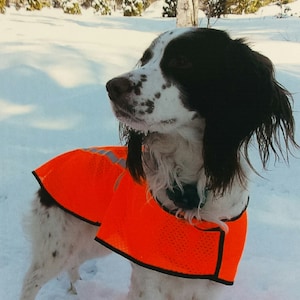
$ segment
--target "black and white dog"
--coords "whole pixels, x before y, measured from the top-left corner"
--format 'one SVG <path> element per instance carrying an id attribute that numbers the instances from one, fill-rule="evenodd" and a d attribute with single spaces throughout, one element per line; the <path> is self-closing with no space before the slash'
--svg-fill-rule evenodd
<path id="1" fill-rule="evenodd" d="M 247 150 L 251 141 L 256 138 L 260 157 L 264 167 L 272 153 L 278 158 L 282 156 L 286 158 L 292 147 L 297 147 L 294 137 L 294 122 L 290 101 L 292 97 L 274 78 L 274 71 L 271 61 L 266 57 L 250 49 L 242 39 L 233 40 L 225 32 L 211 29 L 185 28 L 165 32 L 155 39 L 143 55 L 135 69 L 109 81 L 106 85 L 114 113 L 121 123 L 120 132 L 128 147 L 127 168 L 136 182 L 146 181 L 154 198 L 158 199 L 164 208 L 176 212 L 174 218 L 182 214 L 193 227 L 193 220 L 214 222 L 226 230 L 225 220 L 234 219 L 244 211 L 248 202 L 248 182 L 252 167 Z M 78 266 L 86 260 L 108 254 L 109 250 L 93 240 L 98 228 L 83 221 L 60 209 L 42 188 L 33 203 L 32 213 L 28 219 L 33 246 L 33 261 L 25 277 L 21 300 L 33 300 L 43 284 L 64 270 L 69 271 L 71 283 L 79 279 Z M 127 299 L 163 300 L 168 299 L 189 299 L 210 300 L 222 298 L 222 284 L 206 279 L 195 279 L 178 277 L 162 273 L 133 264 L 131 285 Z M 183 197 L 185 186 L 194 186 L 197 195 Z M 200 200 L 205 193 L 205 204 Z M 180 193 L 175 195 L 174 189 L 179 189 Z"/>

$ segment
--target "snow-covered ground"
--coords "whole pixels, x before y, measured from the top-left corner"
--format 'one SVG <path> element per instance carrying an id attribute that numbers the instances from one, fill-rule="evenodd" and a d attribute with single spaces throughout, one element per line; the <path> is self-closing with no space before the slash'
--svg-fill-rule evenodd
<path id="1" fill-rule="evenodd" d="M 0 299 L 15 300 L 19 297 L 22 279 L 29 263 L 30 254 L 29 243 L 24 236 L 21 222 L 22 216 L 29 208 L 31 199 L 38 186 L 30 171 L 59 153 L 75 148 L 96 145 L 119 144 L 118 125 L 111 112 L 104 85 L 108 79 L 133 67 L 144 49 L 159 33 L 175 26 L 175 19 L 161 19 L 161 1 L 153 5 L 142 17 L 126 18 L 116 14 L 106 17 L 96 16 L 90 11 L 84 11 L 82 16 L 66 16 L 61 10 L 47 9 L 37 12 L 16 11 L 13 7 L 4 15 L 0 15 L 0 215 Z M 289 167 L 282 163 L 270 164 L 268 172 L 262 172 L 263 178 L 256 176 L 252 178 L 248 240 L 235 285 L 227 289 L 223 300 L 297 300 L 300 294 L 300 217 L 300 163 L 299 159 L 291 157 Z M 252 47 L 271 58 L 275 65 L 278 80 L 292 92 L 295 100 L 294 107 L 297 129 L 296 140 L 300 141 L 299 129 L 300 115 L 300 0 L 289 5 L 299 16 L 280 19 L 273 17 L 280 9 L 274 6 L 260 10 L 256 15 L 232 16 L 212 21 L 213 27 L 226 30 L 234 37 L 246 37 Z M 123 299 L 129 285 L 130 267 L 126 260 L 115 254 L 104 259 L 89 261 L 82 266 L 81 273 L 83 280 L 78 283 L 78 295 L 69 295 L 66 275 L 62 275 L 45 286 L 38 296 L 38 300 L 68 300 Z M 260 168 L 257 154 L 254 148 L 252 154 L 255 165 Z M 201 15 L 200 20 L 201 27 L 206 25 L 206 19 Z"/>

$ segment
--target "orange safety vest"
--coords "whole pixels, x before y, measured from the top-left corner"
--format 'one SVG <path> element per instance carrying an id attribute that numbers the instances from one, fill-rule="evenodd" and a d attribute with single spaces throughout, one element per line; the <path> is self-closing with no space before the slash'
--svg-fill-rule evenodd
<path id="1" fill-rule="evenodd" d="M 125 166 L 127 151 L 127 147 L 94 147 L 86 149 L 80 149 L 65 153 L 51 160 L 37 169 L 33 173 L 41 185 L 55 200 L 59 206 L 76 216 L 92 224 L 100 226 L 95 239 L 105 246 L 142 266 L 168 274 L 188 278 L 198 278 L 209 279 L 232 286 L 244 246 L 247 227 L 247 218 L 246 211 L 234 220 L 225 222 L 230 230 L 226 233 L 216 224 L 203 221 L 198 221 L 193 225 L 183 219 L 178 218 L 161 208 L 157 202 L 147 194 L 147 184 L 139 185 L 133 180 Z"/>

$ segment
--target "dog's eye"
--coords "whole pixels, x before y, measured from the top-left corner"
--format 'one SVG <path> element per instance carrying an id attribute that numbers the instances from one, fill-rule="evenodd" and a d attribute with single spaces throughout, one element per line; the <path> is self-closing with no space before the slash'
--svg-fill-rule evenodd
<path id="1" fill-rule="evenodd" d="M 184 56 L 178 56 L 171 59 L 170 60 L 168 64 L 168 66 L 172 68 L 183 69 L 187 69 L 191 67 L 192 67 L 192 63 Z"/>
<path id="2" fill-rule="evenodd" d="M 141 59 L 140 60 L 141 66 L 145 65 L 153 56 L 152 50 L 151 52 L 148 48 L 144 53 Z"/>

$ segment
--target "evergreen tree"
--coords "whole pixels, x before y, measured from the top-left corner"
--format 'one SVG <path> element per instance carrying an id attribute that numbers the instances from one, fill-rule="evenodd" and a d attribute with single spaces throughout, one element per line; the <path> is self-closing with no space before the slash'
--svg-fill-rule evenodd
<path id="1" fill-rule="evenodd" d="M 177 13 L 177 0 L 165 0 L 165 6 L 164 4 L 163 9 L 162 16 L 165 17 L 176 17 Z"/>
<path id="2" fill-rule="evenodd" d="M 111 14 L 111 10 L 107 0 L 93 0 L 92 3 L 92 7 L 94 8 L 95 12 L 99 12 L 102 15 L 106 15 Z"/>
<path id="3" fill-rule="evenodd" d="M 122 3 L 124 17 L 125 16 L 141 16 L 142 13 L 144 9 L 144 4 L 143 0 L 123 0 L 123 5 Z"/>
<path id="4" fill-rule="evenodd" d="M 43 7 L 43 5 L 41 1 L 39 0 L 27 0 L 27 2 L 25 6 L 26 10 L 30 11 L 37 10 L 41 10 Z"/>
<path id="5" fill-rule="evenodd" d="M 64 12 L 68 14 L 81 14 L 81 10 L 79 5 L 78 0 L 63 0 L 61 4 L 62 7 Z"/>
<path id="6" fill-rule="evenodd" d="M 92 3 L 95 1 L 92 0 L 83 0 L 81 3 L 81 7 L 85 8 L 83 9 L 87 9 L 91 7 L 92 7 Z"/>
<path id="7" fill-rule="evenodd" d="M 0 0 L 0 13 L 4 14 L 5 12 L 5 8 L 6 0 Z"/>
<path id="8" fill-rule="evenodd" d="M 254 13 L 260 8 L 265 5 L 269 4 L 272 1 L 270 0 L 228 0 L 229 12 L 235 14 L 241 14 L 245 13 L 246 14 L 250 13 Z"/>
<path id="9" fill-rule="evenodd" d="M 62 5 L 61 0 L 52 0 L 52 4 L 53 8 L 61 8 Z"/>

